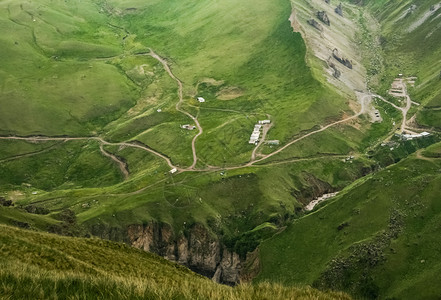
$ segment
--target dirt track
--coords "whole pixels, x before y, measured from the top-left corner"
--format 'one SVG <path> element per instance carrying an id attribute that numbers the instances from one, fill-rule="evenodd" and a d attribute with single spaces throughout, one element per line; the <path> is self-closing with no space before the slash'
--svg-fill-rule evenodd
<path id="1" fill-rule="evenodd" d="M 358 117 L 365 112 L 366 100 L 367 102 L 366 98 L 370 98 L 372 96 L 369 94 L 361 94 L 359 95 L 361 106 L 361 108 L 359 112 L 352 116 L 329 124 L 317 130 L 313 131 L 298 138 L 293 140 L 277 150 L 267 155 L 266 155 L 259 159 L 249 163 L 246 165 L 251 165 L 258 162 L 262 161 L 279 153 L 288 147 L 297 142 L 307 137 L 312 135 L 323 131 L 335 125 L 349 121 Z"/>
<path id="2" fill-rule="evenodd" d="M 179 100 L 175 106 L 176 110 L 188 116 L 194 121 L 199 132 L 196 134 L 192 140 L 192 144 L 193 162 L 191 166 L 187 169 L 194 169 L 196 165 L 198 159 L 195 145 L 197 138 L 203 133 L 203 129 L 196 117 L 184 110 L 180 108 L 183 101 L 183 85 L 181 81 L 174 75 L 166 61 L 158 55 L 151 49 L 149 55 L 157 60 L 162 64 L 164 68 L 171 78 L 177 82 L 178 86 L 178 94 Z"/>
<path id="3" fill-rule="evenodd" d="M 127 164 L 114 155 L 104 150 L 102 143 L 100 146 L 100 150 L 103 155 L 110 158 L 117 163 L 120 169 L 120 170 L 124 176 L 125 181 L 127 178 L 128 180 L 129 174 Z"/>
<path id="4" fill-rule="evenodd" d="M 256 154 L 259 147 L 264 143 L 267 133 L 272 126 L 274 124 L 272 123 L 268 124 L 263 125 L 262 137 L 259 142 L 259 143 L 254 149 L 252 153 L 250 162 L 256 161 L 255 160 Z"/>
<path id="5" fill-rule="evenodd" d="M 382 96 L 378 95 L 372 95 L 386 103 L 390 104 L 392 106 L 396 109 L 401 111 L 402 113 L 402 123 L 400 129 L 402 133 L 407 130 L 407 131 L 411 131 L 409 130 L 406 124 L 407 120 L 407 114 L 412 104 L 419 105 L 418 103 L 412 101 L 409 95 L 408 94 L 406 85 L 403 79 L 401 78 L 397 78 L 394 82 L 393 84 L 395 88 L 396 89 L 400 89 L 401 91 L 400 93 L 396 92 L 389 92 L 389 94 L 395 97 L 402 97 L 406 99 L 406 106 L 404 107 L 400 107 L 383 98 Z"/>
<path id="6" fill-rule="evenodd" d="M 170 168 L 175 168 L 178 170 L 182 171 L 183 169 L 177 167 L 172 164 L 170 159 L 162 154 L 156 151 L 145 146 L 128 142 L 113 143 L 106 141 L 100 137 L 57 137 L 35 136 L 26 137 L 10 136 L 4 136 L 0 138 L 0 140 L 22 140 L 31 142 L 52 141 L 80 141 L 93 140 L 97 141 L 103 145 L 119 146 L 123 146 L 142 149 L 151 153 L 161 158 L 166 161 Z"/>
<path id="7" fill-rule="evenodd" d="M 352 116 L 332 123 L 324 126 L 317 130 L 310 132 L 291 141 L 272 153 L 262 156 L 258 159 L 256 159 L 257 150 L 264 140 L 267 132 L 271 126 L 264 127 L 263 136 L 260 143 L 253 151 L 249 162 L 235 166 L 225 168 L 217 167 L 211 167 L 200 169 L 195 168 L 198 160 L 195 143 L 198 137 L 203 133 L 203 129 L 196 117 L 181 108 L 183 101 L 183 83 L 173 74 L 167 61 L 150 49 L 150 53 L 140 54 L 150 56 L 160 62 L 167 73 L 178 84 L 178 96 L 179 100 L 175 106 L 176 110 L 186 115 L 192 119 L 198 129 L 198 133 L 192 138 L 192 149 L 193 161 L 192 165 L 187 168 L 180 168 L 174 165 L 168 157 L 144 145 L 131 142 L 125 142 L 113 143 L 106 141 L 102 138 L 97 136 L 85 137 L 57 137 L 35 136 L 26 137 L 12 136 L 5 136 L 0 138 L 6 140 L 23 140 L 32 142 L 51 141 L 61 141 L 65 142 L 79 140 L 94 140 L 100 142 L 100 149 L 103 154 L 118 163 L 119 166 L 126 179 L 129 175 L 126 164 L 113 155 L 105 151 L 102 146 L 105 145 L 122 146 L 136 148 L 149 152 L 164 160 L 171 169 L 175 169 L 179 172 L 192 171 L 200 172 L 207 171 L 215 171 L 225 169 L 236 169 L 253 166 L 255 164 L 263 161 L 281 152 L 293 144 L 306 138 L 314 134 L 324 131 L 333 126 L 349 121 L 358 117 L 365 112 L 367 106 L 370 100 L 365 100 L 372 95 L 357 93 L 361 107 L 359 112 Z M 410 97 L 407 102 L 410 103 Z M 408 107 L 405 112 L 407 113 Z"/>
<path id="8" fill-rule="evenodd" d="M 302 140 L 307 137 L 323 131 L 333 126 L 355 119 L 365 112 L 366 103 L 367 103 L 372 95 L 359 93 L 357 96 L 360 100 L 361 106 L 360 111 L 354 115 L 338 121 L 329 124 L 317 130 L 308 133 L 291 141 L 279 149 L 256 160 L 251 160 L 247 163 L 236 166 L 223 168 L 219 167 L 212 167 L 201 169 L 196 169 L 195 166 L 197 160 L 196 151 L 193 152 L 194 161 L 193 165 L 185 169 L 173 165 L 170 159 L 162 154 L 146 146 L 129 142 L 112 143 L 107 141 L 100 137 L 57 137 L 35 136 L 28 137 L 8 136 L 0 137 L 0 140 L 22 140 L 31 142 L 52 141 L 80 141 L 93 140 L 98 141 L 101 145 L 123 146 L 141 149 L 149 152 L 163 159 L 171 169 L 175 168 L 179 172 L 191 171 L 196 172 L 200 172 L 224 170 L 230 170 L 253 166 L 256 163 L 261 162 L 281 152 L 288 147 L 297 142 Z M 193 141 L 202 133 L 202 128 L 198 135 L 196 135 Z M 114 160 L 120 164 L 122 162 L 111 157 Z M 122 168 L 121 171 L 125 174 Z"/>

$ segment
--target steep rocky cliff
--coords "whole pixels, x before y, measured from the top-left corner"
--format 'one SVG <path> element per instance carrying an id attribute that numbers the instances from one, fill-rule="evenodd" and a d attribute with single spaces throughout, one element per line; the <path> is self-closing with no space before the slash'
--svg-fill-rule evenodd
<path id="1" fill-rule="evenodd" d="M 218 238 L 212 235 L 206 228 L 201 225 L 197 224 L 193 226 L 184 234 L 176 235 L 170 225 L 162 223 L 150 223 L 146 225 L 132 225 L 128 227 L 128 235 L 131 245 L 149 252 L 153 252 L 164 257 L 169 260 L 174 261 L 187 266 L 191 269 L 212 279 L 217 282 L 228 284 L 235 284 L 239 282 L 239 275 L 241 268 L 241 261 L 238 254 L 231 252 L 222 245 Z"/>

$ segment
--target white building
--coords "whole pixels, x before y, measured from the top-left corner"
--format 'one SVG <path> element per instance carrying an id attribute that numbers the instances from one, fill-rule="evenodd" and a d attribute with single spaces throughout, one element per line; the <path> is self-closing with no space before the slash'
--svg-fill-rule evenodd
<path id="1" fill-rule="evenodd" d="M 269 124 L 272 122 L 269 120 L 262 120 L 258 121 L 258 123 L 263 125 L 264 124 Z"/>
<path id="2" fill-rule="evenodd" d="M 403 140 L 413 140 L 415 138 L 420 138 L 430 136 L 430 133 L 426 132 L 421 132 L 423 133 L 415 134 L 402 134 L 401 137 Z"/>
<path id="3" fill-rule="evenodd" d="M 187 124 L 179 126 L 183 129 L 192 130 L 193 130 L 197 127 L 196 126 Z"/>
<path id="4" fill-rule="evenodd" d="M 197 97 L 197 99 L 200 103 L 204 103 L 205 101 L 206 100 L 202 97 Z"/>
<path id="5" fill-rule="evenodd" d="M 174 168 L 169 171 L 172 175 L 173 174 L 177 172 L 177 170 L 178 169 Z"/>

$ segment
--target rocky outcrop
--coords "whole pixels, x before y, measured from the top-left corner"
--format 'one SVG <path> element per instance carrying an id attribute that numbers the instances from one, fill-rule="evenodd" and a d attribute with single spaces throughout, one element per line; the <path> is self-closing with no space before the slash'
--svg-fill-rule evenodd
<path id="1" fill-rule="evenodd" d="M 341 75 L 341 73 L 335 65 L 335 64 L 331 62 L 330 64 L 329 62 L 329 66 L 333 71 L 333 76 L 338 79 Z"/>
<path id="2" fill-rule="evenodd" d="M 334 58 L 339 62 L 348 68 L 351 69 L 353 68 L 352 63 L 349 59 L 343 58 L 345 57 L 340 56 L 338 50 L 335 48 L 332 53 Z"/>
<path id="3" fill-rule="evenodd" d="M 241 261 L 238 254 L 231 252 L 222 245 L 218 238 L 212 235 L 206 228 L 201 225 L 197 224 L 193 226 L 185 234 L 176 235 L 170 225 L 154 222 L 144 225 L 131 225 L 128 229 L 128 234 L 129 240 L 132 246 L 151 252 L 155 253 L 167 259 L 184 265 L 198 273 L 211 278 L 217 282 L 233 285 L 239 282 L 239 276 L 241 268 Z"/>
<path id="4" fill-rule="evenodd" d="M 235 283 L 239 282 L 239 274 L 238 270 L 241 270 L 241 261 L 239 256 L 237 253 L 231 252 L 224 248 L 221 261 L 216 270 L 218 274 L 220 280 L 217 280 L 217 282 Z"/>
<path id="5" fill-rule="evenodd" d="M 311 19 L 308 20 L 307 23 L 315 28 L 321 32 L 323 31 L 323 29 L 322 25 L 319 24 L 316 20 L 311 18 Z"/>
<path id="6" fill-rule="evenodd" d="M 303 181 L 301 186 L 299 190 L 293 190 L 291 193 L 298 201 L 305 205 L 307 205 L 311 201 L 316 198 L 326 194 L 334 192 L 334 188 L 328 183 L 319 179 L 312 174 L 304 172 L 302 175 Z"/>
<path id="7" fill-rule="evenodd" d="M 342 3 L 340 3 L 335 9 L 336 14 L 337 14 L 341 16 L 343 16 L 343 10 Z"/>
<path id="8" fill-rule="evenodd" d="M 317 18 L 325 24 L 329 26 L 330 26 L 330 21 L 326 12 L 324 11 L 318 11 L 317 14 Z"/>

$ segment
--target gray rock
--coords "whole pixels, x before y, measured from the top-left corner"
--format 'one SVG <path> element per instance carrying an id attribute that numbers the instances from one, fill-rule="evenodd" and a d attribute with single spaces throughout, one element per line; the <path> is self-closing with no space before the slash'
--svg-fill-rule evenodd
<path id="1" fill-rule="evenodd" d="M 325 24 L 329 26 L 330 26 L 330 21 L 328 17 L 326 12 L 324 11 L 318 11 L 317 14 L 317 18 Z"/>
<path id="2" fill-rule="evenodd" d="M 130 244 L 135 247 L 151 252 L 155 253 L 167 259 L 187 266 L 191 269 L 201 274 L 211 278 L 217 282 L 230 284 L 234 285 L 240 281 L 241 261 L 237 253 L 233 253 L 224 248 L 218 237 L 214 236 L 202 225 L 196 224 L 188 230 L 186 235 L 175 235 L 170 225 L 166 224 L 152 222 L 146 225 L 130 225 L 127 230 Z"/>

